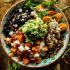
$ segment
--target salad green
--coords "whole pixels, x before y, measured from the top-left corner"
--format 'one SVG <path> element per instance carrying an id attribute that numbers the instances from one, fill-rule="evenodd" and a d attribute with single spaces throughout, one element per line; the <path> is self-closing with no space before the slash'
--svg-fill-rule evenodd
<path id="1" fill-rule="evenodd" d="M 24 25 L 20 27 L 20 31 L 21 29 L 22 31 L 26 36 L 27 34 L 29 38 L 31 37 L 40 38 L 44 37 L 47 33 L 47 24 L 44 24 L 44 23 L 41 19 L 37 17 L 36 19 L 28 20 L 27 23 L 26 21 Z M 28 35 L 28 34 L 29 34 L 30 35 Z"/>

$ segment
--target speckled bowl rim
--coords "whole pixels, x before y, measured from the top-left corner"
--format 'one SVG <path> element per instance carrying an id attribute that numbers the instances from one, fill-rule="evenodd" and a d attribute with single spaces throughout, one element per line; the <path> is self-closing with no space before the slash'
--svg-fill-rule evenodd
<path id="1" fill-rule="evenodd" d="M 39 68 L 51 65 L 52 64 L 58 60 L 62 55 L 66 49 L 69 41 L 69 39 L 68 37 L 68 39 L 66 45 L 66 46 L 60 56 L 52 62 L 47 65 L 46 64 L 41 66 L 30 66 L 21 64 L 17 61 L 12 58 L 14 57 L 10 58 L 15 62 L 25 67 L 34 68 Z M 20 1 L 16 3 L 12 6 L 11 7 L 6 13 L 3 18 L 1 24 L 2 28 L 3 27 L 4 19 L 6 16 L 9 11 L 10 13 L 10 10 L 14 8 L 17 4 L 24 2 L 25 1 Z M 60 9 L 60 11 L 63 15 L 67 23 L 67 28 L 68 26 L 67 30 L 68 32 L 69 33 L 69 26 L 68 22 L 66 17 L 62 11 L 58 6 L 54 4 L 53 6 L 57 8 L 59 11 Z M 4 46 L 3 42 L 2 44 L 2 39 L 1 42 L 3 48 L 7 55 L 8 55 L 8 54 L 5 49 Z M 69 34 L 68 35 L 69 38 L 69 35 Z"/>

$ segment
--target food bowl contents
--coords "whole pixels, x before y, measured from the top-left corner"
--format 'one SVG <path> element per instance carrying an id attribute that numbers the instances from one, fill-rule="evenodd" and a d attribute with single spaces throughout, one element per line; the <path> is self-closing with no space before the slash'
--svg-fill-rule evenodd
<path id="1" fill-rule="evenodd" d="M 55 6 L 52 6 L 53 8 L 50 7 L 50 8 L 47 7 L 42 4 L 35 6 L 33 10 L 31 7 L 27 7 L 23 5 L 23 8 L 22 5 L 20 7 L 16 6 L 7 19 L 7 22 L 4 24 L 3 31 L 5 37 L 4 38 L 5 42 L 8 46 L 10 48 L 10 52 L 9 56 L 11 57 L 16 56 L 18 60 L 23 62 L 23 64 L 35 63 L 36 64 L 40 63 L 43 59 L 53 57 L 61 48 L 62 47 L 63 47 L 64 34 L 65 34 L 67 27 L 66 22 L 62 20 L 64 20 L 64 18 L 61 12 L 57 12 L 54 7 Z"/>

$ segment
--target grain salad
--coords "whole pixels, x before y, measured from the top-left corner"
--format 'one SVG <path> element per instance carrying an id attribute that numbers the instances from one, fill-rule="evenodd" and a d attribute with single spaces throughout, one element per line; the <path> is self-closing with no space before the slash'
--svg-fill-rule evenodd
<path id="1" fill-rule="evenodd" d="M 40 4 L 33 5 L 33 7 L 29 6 L 31 5 L 28 6 L 27 1 L 26 3 L 19 6 L 16 6 L 8 18 L 6 24 L 4 24 L 3 30 L 5 43 L 7 44 L 11 51 L 9 55 L 10 57 L 17 56 L 18 61 L 22 61 L 24 65 L 25 64 L 26 65 L 30 63 L 34 63 L 36 64 L 40 63 L 43 59 L 53 57 L 61 48 L 62 47 L 63 47 L 64 34 L 67 28 L 67 26 L 65 22 L 62 20 L 64 20 L 63 15 L 61 12 L 57 12 L 54 7 L 52 8 L 53 7 L 48 7 L 45 5 L 40 3 Z"/>

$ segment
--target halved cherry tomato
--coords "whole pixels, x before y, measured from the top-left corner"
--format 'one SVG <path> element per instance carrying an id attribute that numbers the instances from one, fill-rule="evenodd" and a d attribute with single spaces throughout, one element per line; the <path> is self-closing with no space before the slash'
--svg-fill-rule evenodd
<path id="1" fill-rule="evenodd" d="M 59 26 L 59 28 L 63 31 L 67 29 L 67 25 L 64 23 L 60 23 Z"/>
<path id="2" fill-rule="evenodd" d="M 55 11 L 51 10 L 49 12 L 48 10 L 48 15 L 55 15 L 57 13 Z"/>
<path id="3" fill-rule="evenodd" d="M 42 20 L 44 21 L 42 22 L 46 22 L 50 20 L 50 16 L 43 16 Z"/>
<path id="4" fill-rule="evenodd" d="M 60 13 L 58 13 L 54 15 L 55 20 L 58 22 L 60 22 L 61 18 L 62 20 L 63 15 Z"/>

